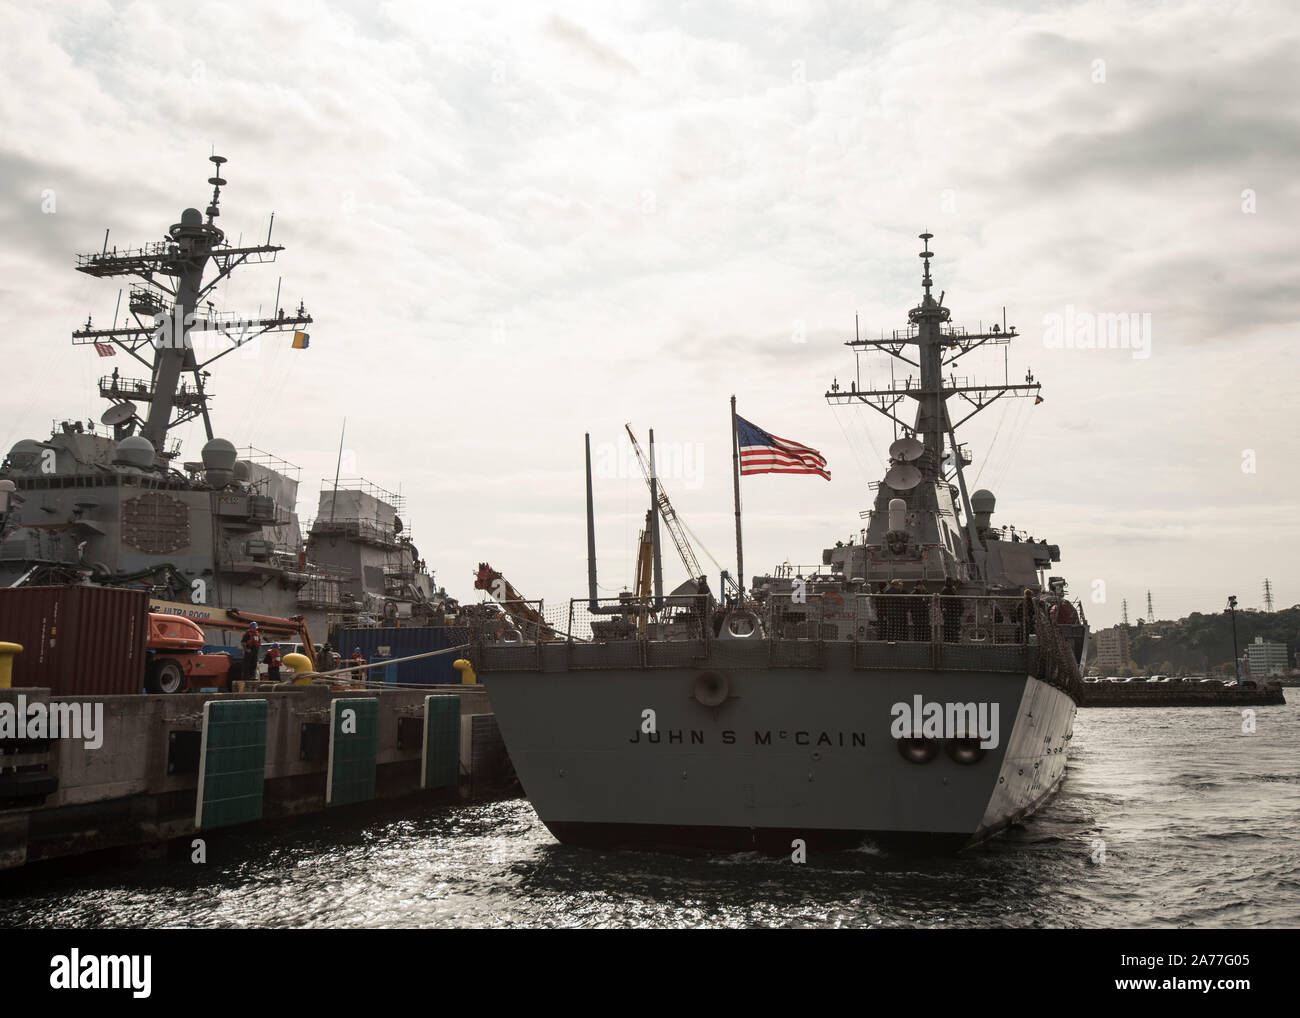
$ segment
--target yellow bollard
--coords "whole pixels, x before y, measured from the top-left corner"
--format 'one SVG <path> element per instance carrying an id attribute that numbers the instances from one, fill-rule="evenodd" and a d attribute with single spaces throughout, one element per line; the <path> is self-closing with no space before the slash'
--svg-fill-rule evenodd
<path id="1" fill-rule="evenodd" d="M 22 652 L 23 647 L 17 643 L 5 642 L 0 641 L 0 688 L 11 688 L 12 682 L 12 668 L 14 656 Z"/>
<path id="2" fill-rule="evenodd" d="M 461 684 L 476 684 L 476 676 L 471 664 L 467 659 L 457 659 L 453 664 L 453 668 L 457 671 L 461 672 Z"/>
<path id="3" fill-rule="evenodd" d="M 298 676 L 304 676 L 312 671 L 311 661 L 305 654 L 291 653 L 283 656 L 281 664 L 294 674 L 293 683 L 297 685 L 310 685 L 312 679 Z"/>

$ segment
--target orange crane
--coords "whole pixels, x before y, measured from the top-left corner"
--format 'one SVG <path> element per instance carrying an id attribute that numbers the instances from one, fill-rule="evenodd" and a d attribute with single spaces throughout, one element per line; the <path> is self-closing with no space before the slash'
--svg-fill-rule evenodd
<path id="1" fill-rule="evenodd" d="M 634 598 L 638 603 L 648 603 L 651 593 L 653 547 L 651 510 L 647 510 L 645 524 L 639 538 L 635 569 Z"/>
<path id="2" fill-rule="evenodd" d="M 284 618 L 251 613 L 229 608 L 226 612 L 230 618 L 246 627 L 248 622 L 256 621 L 261 632 L 279 636 L 296 636 L 302 645 L 302 653 L 310 660 L 312 671 L 317 668 L 315 647 L 303 616 Z M 204 625 L 217 628 L 236 629 L 235 625 L 225 625 L 221 623 L 205 622 Z"/>
<path id="3" fill-rule="evenodd" d="M 501 605 L 506 614 L 520 624 L 526 635 L 539 639 L 560 639 L 559 634 L 548 624 L 544 618 L 502 574 L 485 562 L 479 564 L 474 584 L 475 589 L 488 591 Z"/>
<path id="4" fill-rule="evenodd" d="M 228 654 L 205 654 L 206 636 L 198 624 L 183 616 L 161 613 L 148 613 L 145 684 L 150 693 L 178 693 L 190 689 L 199 689 L 207 685 L 229 687 L 229 678 L 236 665 Z"/>
<path id="5" fill-rule="evenodd" d="M 315 648 L 303 616 L 283 618 L 231 609 L 212 609 L 180 603 L 151 601 L 150 606 L 147 650 L 149 657 L 145 684 L 151 692 L 173 693 L 189 688 L 201 688 L 207 680 L 223 678 L 232 661 L 224 654 L 202 654 L 206 641 L 203 628 L 237 631 L 246 628 L 249 622 L 257 622 L 260 633 L 291 638 L 302 644 L 302 652 L 309 660 L 314 671 L 317 667 Z"/>
<path id="6" fill-rule="evenodd" d="M 664 488 L 662 479 L 656 478 L 658 485 L 658 508 L 662 519 L 690 579 L 702 579 L 705 575 L 696 557 L 691 543 L 687 536 L 685 523 L 678 516 Z M 628 423 L 625 427 L 647 485 L 652 484 L 649 463 Z M 721 572 L 721 567 L 705 547 L 701 543 L 701 549 Z M 728 576 L 728 580 L 734 587 L 734 581 Z M 649 529 L 647 522 L 647 534 Z"/>
<path id="7" fill-rule="evenodd" d="M 652 532 L 652 510 L 647 510 L 644 527 L 640 534 L 635 569 L 635 586 L 633 599 L 636 603 L 646 605 L 650 604 L 652 589 L 653 541 Z M 638 631 L 644 636 L 647 624 L 647 614 L 641 611 L 638 615 Z"/>

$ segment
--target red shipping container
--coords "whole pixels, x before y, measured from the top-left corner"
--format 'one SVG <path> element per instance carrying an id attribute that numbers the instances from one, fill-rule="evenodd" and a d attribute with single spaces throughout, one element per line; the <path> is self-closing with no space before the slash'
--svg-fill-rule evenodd
<path id="1" fill-rule="evenodd" d="M 14 656 L 12 686 L 49 688 L 52 695 L 104 695 L 141 693 L 144 683 L 149 595 L 147 591 L 85 585 L 0 588 L 0 640 L 22 644 L 23 652 Z"/>

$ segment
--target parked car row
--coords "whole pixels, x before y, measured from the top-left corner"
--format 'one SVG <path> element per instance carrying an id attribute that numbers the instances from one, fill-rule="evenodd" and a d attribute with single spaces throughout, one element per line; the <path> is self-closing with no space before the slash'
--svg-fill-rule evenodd
<path id="1" fill-rule="evenodd" d="M 1235 678 L 1223 680 L 1216 678 L 1204 676 L 1191 676 L 1181 677 L 1156 674 L 1151 676 L 1109 676 L 1105 677 L 1093 676 L 1086 676 L 1083 681 L 1091 683 L 1217 683 L 1226 686 L 1233 686 L 1237 685 Z M 1255 680 L 1245 679 L 1242 684 L 1247 688 L 1256 688 Z"/>

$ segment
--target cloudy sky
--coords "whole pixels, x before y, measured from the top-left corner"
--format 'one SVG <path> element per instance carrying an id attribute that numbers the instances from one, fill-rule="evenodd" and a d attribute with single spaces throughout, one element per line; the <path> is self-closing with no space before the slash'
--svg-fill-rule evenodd
<path id="1" fill-rule="evenodd" d="M 228 157 L 221 224 L 235 239 L 263 237 L 273 210 L 279 263 L 235 272 L 220 306 L 247 313 L 303 299 L 316 320 L 307 352 L 273 335 L 213 368 L 216 432 L 301 466 L 303 516 L 313 516 L 320 478 L 331 477 L 344 416 L 346 466 L 405 497 L 417 545 L 452 594 L 471 598 L 475 563 L 488 559 L 528 596 L 558 603 L 585 590 L 581 437 L 589 430 L 596 451 L 601 585 L 609 595 L 628 583 L 647 494 L 634 462 L 619 452 L 623 423 L 656 428 L 668 491 L 691 528 L 724 567 L 734 560 L 727 398 L 760 427 L 821 449 L 834 476 L 745 478 L 746 572 L 819 560 L 821 548 L 856 531 L 892 433 L 871 410 L 831 409 L 822 396 L 833 378 L 852 378 L 854 314 L 866 335 L 901 326 L 920 293 L 917 233 L 933 231 L 934 278 L 957 322 L 974 328 L 1006 315 L 1023 337 L 966 367 L 974 382 L 1036 375 L 1046 402 L 997 402 L 964 428 L 980 485 L 998 494 L 997 518 L 1062 545 L 1061 569 L 1100 625 L 1143 614 L 1149 588 L 1158 618 L 1220 608 L 1228 592 L 1257 607 L 1268 576 L 1280 607 L 1300 601 L 1295 421 L 1300 135 L 1297 20 L 1287 3 L 759 3 L 443 5 L 419 2 L 175 5 L 73 2 L 0 5 L 0 287 L 5 317 L 0 447 L 47 434 L 52 418 L 99 416 L 93 381 L 107 364 L 68 336 L 88 315 L 110 324 L 119 287 L 72 271 L 75 253 L 157 240 L 185 206 L 205 206 L 212 150 Z M 1149 314 L 1143 349 L 1054 347 L 1051 321 L 1070 315 Z M 863 383 L 889 377 L 885 361 L 864 359 Z M 204 436 L 195 424 L 184 453 L 194 459 Z M 669 550 L 666 583 L 683 578 Z"/>

